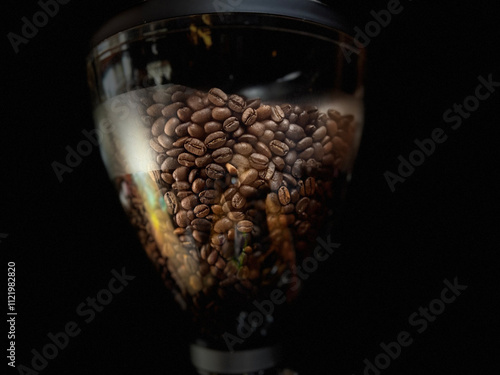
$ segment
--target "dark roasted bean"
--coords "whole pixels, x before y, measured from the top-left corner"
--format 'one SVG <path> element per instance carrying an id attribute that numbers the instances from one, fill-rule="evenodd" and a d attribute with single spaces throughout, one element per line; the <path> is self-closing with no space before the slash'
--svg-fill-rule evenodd
<path id="1" fill-rule="evenodd" d="M 169 191 L 165 193 L 164 198 L 165 202 L 167 206 L 167 210 L 171 216 L 172 215 L 177 214 L 179 207 L 178 201 L 173 191 Z"/>
<path id="2" fill-rule="evenodd" d="M 205 145 L 210 149 L 216 149 L 223 146 L 226 142 L 227 138 L 226 139 L 226 134 L 223 132 L 220 131 L 209 134 L 206 138 L 205 141 Z"/>
<path id="3" fill-rule="evenodd" d="M 313 139 L 310 137 L 306 137 L 297 142 L 296 147 L 296 151 L 300 152 L 312 146 L 313 142 Z"/>
<path id="4" fill-rule="evenodd" d="M 187 107 L 184 107 L 177 110 L 177 117 L 183 122 L 188 122 L 190 119 L 193 113 L 193 111 L 191 108 Z"/>
<path id="5" fill-rule="evenodd" d="M 187 210 L 190 210 L 194 208 L 198 203 L 198 199 L 196 195 L 192 194 L 182 199 L 181 203 L 181 207 Z"/>
<path id="6" fill-rule="evenodd" d="M 183 166 L 182 166 L 178 168 L 173 172 L 173 178 L 177 181 L 187 181 L 189 170 L 187 167 Z"/>
<path id="7" fill-rule="evenodd" d="M 203 103 L 202 98 L 196 95 L 191 95 L 187 98 L 186 103 L 193 111 L 198 111 L 204 108 L 204 104 Z"/>
<path id="8" fill-rule="evenodd" d="M 205 180 L 204 180 L 201 178 L 196 178 L 192 183 L 192 188 L 193 192 L 197 194 L 204 190 L 205 188 Z"/>
<path id="9" fill-rule="evenodd" d="M 268 143 L 274 139 L 275 135 L 275 134 L 273 131 L 269 130 L 265 130 L 263 135 L 260 138 L 261 141 L 267 144 Z"/>
<path id="10" fill-rule="evenodd" d="M 191 137 L 200 138 L 204 137 L 205 133 L 205 132 L 204 128 L 197 124 L 190 123 L 190 124 L 187 129 L 188 133 Z"/>
<path id="11" fill-rule="evenodd" d="M 276 105 L 271 107 L 271 117 L 273 121 L 277 122 L 281 122 L 285 117 L 285 115 L 281 107 Z"/>
<path id="12" fill-rule="evenodd" d="M 165 124 L 164 128 L 164 132 L 167 136 L 171 137 L 175 135 L 175 128 L 181 123 L 179 119 L 174 117 L 172 118 L 170 118 Z"/>
<path id="13" fill-rule="evenodd" d="M 282 158 L 278 156 L 274 156 L 272 159 L 272 161 L 275 165 L 277 170 L 281 171 L 285 166 L 285 162 Z"/>
<path id="14" fill-rule="evenodd" d="M 306 160 L 312 157 L 314 153 L 314 149 L 313 147 L 309 147 L 303 151 L 298 155 L 298 158 Z"/>
<path id="15" fill-rule="evenodd" d="M 273 192 L 267 195 L 266 202 L 266 210 L 271 213 L 277 213 L 281 210 L 281 205 L 277 194 Z"/>
<path id="16" fill-rule="evenodd" d="M 235 117 L 230 117 L 226 118 L 222 126 L 223 128 L 226 132 L 233 132 L 237 130 L 240 124 L 238 119 Z"/>
<path id="17" fill-rule="evenodd" d="M 182 165 L 187 167 L 191 167 L 195 165 L 195 163 L 194 163 L 196 158 L 194 155 L 187 153 L 181 153 L 178 157 L 177 159 L 178 163 Z"/>
<path id="18" fill-rule="evenodd" d="M 151 139 L 149 142 L 151 148 L 155 151 L 159 153 L 164 153 L 165 151 L 165 150 L 155 139 Z"/>
<path id="19" fill-rule="evenodd" d="M 220 121 L 224 121 L 231 116 L 232 113 L 230 109 L 226 107 L 214 107 L 212 111 L 212 118 L 215 120 Z"/>
<path id="20" fill-rule="evenodd" d="M 251 167 L 260 170 L 264 169 L 268 166 L 269 162 L 269 158 L 268 158 L 264 155 L 256 153 L 250 154 L 249 161 Z"/>
<path id="21" fill-rule="evenodd" d="M 230 109 L 238 113 L 242 113 L 246 106 L 245 100 L 241 97 L 237 95 L 231 95 L 228 100 L 227 104 Z"/>
<path id="22" fill-rule="evenodd" d="M 280 203 L 284 206 L 285 206 L 290 203 L 290 193 L 286 186 L 281 186 L 278 191 L 278 195 Z"/>
<path id="23" fill-rule="evenodd" d="M 269 148 L 265 143 L 261 142 L 257 142 L 257 143 L 255 146 L 255 150 L 260 153 L 267 157 L 267 158 L 271 158 L 272 156 L 271 150 Z"/>
<path id="24" fill-rule="evenodd" d="M 165 124 L 167 120 L 163 117 L 162 116 L 155 120 L 151 128 L 152 135 L 157 137 L 158 136 L 165 132 L 164 131 Z"/>
<path id="25" fill-rule="evenodd" d="M 286 136 L 292 140 L 294 141 L 298 141 L 304 138 L 306 135 L 303 128 L 300 126 L 295 124 L 291 124 L 286 132 Z"/>
<path id="26" fill-rule="evenodd" d="M 175 220 L 178 226 L 184 228 L 188 226 L 189 224 L 189 220 L 187 216 L 187 212 L 184 210 L 180 210 L 175 216 Z"/>
<path id="27" fill-rule="evenodd" d="M 256 110 L 250 107 L 248 108 L 246 108 L 242 114 L 242 122 L 247 126 L 249 126 L 255 123 L 257 119 L 257 114 Z"/>
<path id="28" fill-rule="evenodd" d="M 302 159 L 297 159 L 293 165 L 292 170 L 292 176 L 296 177 L 294 178 L 299 178 L 302 176 L 304 167 L 304 160 Z"/>
<path id="29" fill-rule="evenodd" d="M 195 165 L 199 168 L 203 168 L 205 167 L 213 161 L 212 156 L 208 153 L 203 156 L 195 158 Z"/>
<path id="30" fill-rule="evenodd" d="M 244 142 L 239 142 L 241 143 L 236 143 L 233 148 L 236 153 L 246 156 L 249 156 L 253 151 L 252 145 L 248 143 Z"/>
<path id="31" fill-rule="evenodd" d="M 257 121 L 261 121 L 267 119 L 271 116 L 271 107 L 268 105 L 261 105 L 260 107 L 256 109 L 257 115 Z"/>
<path id="32" fill-rule="evenodd" d="M 173 142 L 171 138 L 166 135 L 166 134 L 163 133 L 158 136 L 158 143 L 167 150 L 171 149 L 173 146 Z"/>
<path id="33" fill-rule="evenodd" d="M 200 204 L 195 207 L 193 211 L 197 218 L 203 218 L 207 216 L 210 212 L 210 209 L 208 205 L 204 204 Z"/>
<path id="34" fill-rule="evenodd" d="M 306 211 L 309 204 L 310 199 L 306 197 L 303 197 L 297 202 L 296 207 L 296 212 L 299 214 L 301 214 L 305 212 Z"/>
<path id="35" fill-rule="evenodd" d="M 205 133 L 209 134 L 214 132 L 222 130 L 222 124 L 219 122 L 214 121 L 210 121 L 204 124 L 204 129 Z"/>
<path id="36" fill-rule="evenodd" d="M 221 166 L 217 164 L 213 163 L 206 165 L 206 172 L 209 177 L 215 180 L 216 179 L 220 179 L 224 178 L 226 172 L 224 168 Z"/>
<path id="37" fill-rule="evenodd" d="M 173 157 L 167 157 L 161 166 L 161 169 L 163 172 L 172 171 L 178 167 L 180 163 Z"/>
<path id="38" fill-rule="evenodd" d="M 247 128 L 248 133 L 255 136 L 256 137 L 260 137 L 264 134 L 265 130 L 266 130 L 264 125 L 260 122 L 255 122 L 255 123 Z"/>
<path id="39" fill-rule="evenodd" d="M 258 191 L 256 188 L 248 185 L 242 185 L 239 190 L 240 194 L 246 198 L 256 195 Z"/>
<path id="40" fill-rule="evenodd" d="M 297 154 L 295 150 L 292 150 L 286 155 L 284 159 L 285 163 L 289 165 L 293 165 L 297 159 Z"/>
<path id="41" fill-rule="evenodd" d="M 190 188 L 190 184 L 186 181 L 177 181 L 172 184 L 172 188 L 178 191 L 184 191 L 189 189 Z"/>
<path id="42" fill-rule="evenodd" d="M 222 233 L 226 232 L 233 227 L 233 222 L 229 219 L 225 217 L 224 217 L 220 219 L 214 224 L 214 231 L 217 233 Z"/>
<path id="43" fill-rule="evenodd" d="M 208 95 L 208 100 L 213 104 L 217 106 L 223 106 L 227 103 L 228 98 L 227 94 L 222 91 L 221 89 L 217 88 L 213 88 L 209 90 Z"/>
<path id="44" fill-rule="evenodd" d="M 185 106 L 184 103 L 180 102 L 176 102 L 169 105 L 168 105 L 161 110 L 161 114 L 166 118 L 169 118 L 174 117 L 179 109 Z"/>
<path id="45" fill-rule="evenodd" d="M 327 128 L 325 127 L 319 127 L 312 135 L 312 137 L 315 142 L 320 141 L 326 136 L 327 132 Z"/>
<path id="46" fill-rule="evenodd" d="M 183 123 L 179 125 L 175 128 L 175 134 L 179 137 L 184 137 L 189 135 L 188 130 L 188 128 L 191 123 L 187 122 L 189 123 Z"/>
<path id="47" fill-rule="evenodd" d="M 184 148 L 189 152 L 193 154 L 198 156 L 202 156 L 207 152 L 207 148 L 204 143 L 200 140 L 196 138 L 188 138 L 184 144 Z"/>
<path id="48" fill-rule="evenodd" d="M 184 146 L 184 142 L 190 137 L 182 137 L 178 139 L 173 143 L 174 148 L 175 147 L 182 147 Z"/>
<path id="49" fill-rule="evenodd" d="M 156 118 L 157 117 L 161 116 L 163 108 L 165 108 L 165 105 L 160 103 L 156 103 L 158 104 L 154 104 L 148 107 L 146 112 L 147 112 L 148 115 Z"/>
<path id="50" fill-rule="evenodd" d="M 277 191 L 280 187 L 283 181 L 283 174 L 280 172 L 275 172 L 272 178 L 269 183 L 269 186 L 272 191 Z"/>
<path id="51" fill-rule="evenodd" d="M 314 194 L 316 189 L 316 182 L 314 177 L 308 177 L 305 182 L 304 185 L 306 195 L 310 196 Z"/>
<path id="52" fill-rule="evenodd" d="M 251 221 L 247 220 L 243 220 L 237 223 L 237 230 L 240 232 L 244 233 L 248 233 L 252 232 L 253 227 L 253 223 Z M 248 271 L 248 268 L 247 269 Z"/>
<path id="53" fill-rule="evenodd" d="M 208 231 L 211 229 L 211 225 L 210 221 L 207 220 L 202 218 L 196 218 L 191 222 L 191 226 L 196 230 L 203 231 Z"/>
<path id="54" fill-rule="evenodd" d="M 297 186 L 297 180 L 291 175 L 287 173 L 284 173 L 283 176 L 283 178 L 289 187 L 293 187 Z"/>
<path id="55" fill-rule="evenodd" d="M 200 124 L 204 124 L 212 119 L 212 110 L 209 108 L 203 108 L 193 113 L 191 117 L 191 121 Z"/>
<path id="56" fill-rule="evenodd" d="M 244 207 L 246 203 L 246 200 L 238 191 L 233 197 L 231 201 L 233 207 L 238 210 L 243 208 Z"/>
<path id="57" fill-rule="evenodd" d="M 269 144 L 269 148 L 272 152 L 273 153 L 278 156 L 285 156 L 287 155 L 289 151 L 289 147 L 284 143 L 278 140 L 272 140 Z"/>
<path id="58" fill-rule="evenodd" d="M 212 156 L 213 160 L 217 163 L 225 163 L 231 160 L 233 155 L 233 151 L 228 147 L 222 147 L 212 152 Z"/>

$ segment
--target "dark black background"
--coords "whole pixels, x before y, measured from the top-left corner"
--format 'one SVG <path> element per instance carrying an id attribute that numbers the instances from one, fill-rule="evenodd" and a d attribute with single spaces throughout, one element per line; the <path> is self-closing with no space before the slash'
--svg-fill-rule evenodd
<path id="1" fill-rule="evenodd" d="M 493 56 L 500 43 L 493 2 L 463 2 L 450 5 L 404 0 L 404 10 L 369 44 L 366 78 L 366 125 L 345 211 L 341 248 L 312 278 L 302 304 L 289 330 L 291 351 L 288 363 L 302 374 L 363 374 L 365 357 L 372 361 L 382 350 L 379 343 L 393 341 L 401 330 L 409 331 L 415 341 L 382 374 L 479 374 L 495 365 L 498 337 L 491 326 L 496 319 L 492 306 L 498 293 L 497 269 L 492 260 L 497 247 L 486 224 L 495 211 L 492 205 L 494 170 L 489 162 L 496 147 L 491 132 L 498 124 L 499 88 L 456 131 L 443 121 L 444 111 L 474 93 L 480 75 L 500 81 L 499 61 Z M 189 374 L 185 319 L 153 269 L 129 227 L 96 149 L 59 184 L 50 163 L 65 160 L 67 145 L 74 147 L 83 139 L 81 130 L 93 128 L 85 71 L 85 59 L 91 34 L 106 18 L 126 1 L 71 1 L 15 55 L 6 37 L 8 32 L 20 33 L 22 16 L 31 17 L 39 8 L 35 1 L 3 1 L 2 59 L 8 61 L 3 70 L 3 98 L 1 145 L 2 159 L 1 232 L 9 235 L 1 239 L 0 252 L 6 255 L 1 267 L 6 273 L 7 261 L 16 261 L 16 363 L 30 366 L 32 349 L 41 350 L 48 341 L 47 334 L 61 331 L 67 322 L 76 320 L 82 332 L 40 373 L 52 374 Z M 435 127 L 442 127 L 449 137 L 393 194 L 382 173 L 398 169 L 397 155 L 407 156 L 415 147 L 412 140 L 429 137 Z M 136 278 L 88 325 L 76 314 L 76 307 L 108 284 L 112 270 L 124 268 Z M 469 287 L 420 335 L 408 322 L 408 316 L 440 296 L 444 279 L 455 279 Z M 363 27 L 371 18 L 370 11 L 386 8 L 388 0 L 338 2 L 339 7 L 354 18 L 354 24 Z M 6 366 L 7 360 L 3 354 L 1 366 L 11 373 L 18 373 Z"/>

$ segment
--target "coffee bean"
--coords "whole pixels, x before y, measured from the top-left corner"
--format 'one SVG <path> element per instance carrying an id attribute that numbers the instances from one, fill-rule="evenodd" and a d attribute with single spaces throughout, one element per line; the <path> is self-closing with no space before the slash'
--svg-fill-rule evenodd
<path id="1" fill-rule="evenodd" d="M 205 180 L 204 180 L 200 178 L 196 178 L 192 183 L 192 190 L 196 195 L 205 189 Z"/>
<path id="2" fill-rule="evenodd" d="M 173 146 L 173 142 L 171 138 L 166 135 L 166 134 L 163 133 L 158 136 L 158 143 L 167 150 L 171 149 Z"/>
<path id="3" fill-rule="evenodd" d="M 245 156 L 249 156 L 253 151 L 252 145 L 248 143 L 244 142 L 239 142 L 241 143 L 236 143 L 234 146 L 234 151 L 238 154 L 240 154 Z"/>
<path id="4" fill-rule="evenodd" d="M 167 157 L 161 166 L 160 169 L 164 172 L 172 171 L 179 167 L 180 166 L 178 161 L 175 158 L 171 157 Z"/>
<path id="5" fill-rule="evenodd" d="M 215 107 L 212 111 L 212 118 L 218 121 L 224 121 L 228 118 L 231 117 L 232 113 L 230 109 L 226 107 Z"/>
<path id="6" fill-rule="evenodd" d="M 290 193 L 291 198 L 291 202 L 295 204 L 296 203 L 299 201 L 300 197 L 300 195 L 299 190 L 295 189 L 292 189 Z"/>
<path id="7" fill-rule="evenodd" d="M 156 103 L 158 104 L 154 104 L 148 107 L 146 111 L 148 115 L 156 118 L 162 115 L 162 111 L 164 107 L 165 109 L 165 105 L 160 103 Z"/>
<path id="8" fill-rule="evenodd" d="M 192 124 L 189 122 L 187 123 L 183 123 L 179 125 L 175 128 L 175 134 L 179 137 L 184 137 L 189 135 L 188 131 L 188 127 Z"/>
<path id="9" fill-rule="evenodd" d="M 258 178 L 251 184 L 251 186 L 259 190 L 263 190 L 267 189 L 267 185 L 265 180 Z M 258 203 L 257 201 L 256 203 Z"/>
<path id="10" fill-rule="evenodd" d="M 237 171 L 236 167 L 229 163 L 227 163 L 226 162 L 225 167 L 230 175 L 233 176 L 237 176 L 238 172 L 238 169 Z"/>
<path id="11" fill-rule="evenodd" d="M 212 152 L 212 156 L 213 160 L 217 163 L 225 163 L 231 160 L 233 155 L 233 151 L 228 147 L 222 147 Z"/>
<path id="12" fill-rule="evenodd" d="M 193 111 L 191 108 L 187 107 L 184 107 L 177 110 L 177 117 L 183 122 L 189 122 L 191 117 L 193 113 Z"/>
<path id="13" fill-rule="evenodd" d="M 185 100 L 187 97 L 186 93 L 181 91 L 177 91 L 173 93 L 172 92 L 171 98 L 171 102 L 185 101 Z"/>
<path id="14" fill-rule="evenodd" d="M 168 184 L 171 184 L 175 181 L 170 173 L 161 173 L 161 179 L 164 181 Z"/>
<path id="15" fill-rule="evenodd" d="M 283 176 L 284 181 L 287 183 L 287 186 L 292 187 L 298 186 L 297 185 L 297 180 L 291 175 L 287 173 L 284 173 Z"/>
<path id="16" fill-rule="evenodd" d="M 320 142 L 315 142 L 313 145 L 314 153 L 314 157 L 317 161 L 321 162 L 322 159 L 324 155 L 324 151 L 323 147 Z"/>
<path id="17" fill-rule="evenodd" d="M 210 231 L 211 227 L 211 222 L 203 218 L 196 218 L 191 222 L 191 226 L 196 230 L 203 231 L 203 232 Z"/>
<path id="18" fill-rule="evenodd" d="M 188 174 L 190 169 L 184 166 L 182 166 L 174 170 L 173 174 L 172 174 L 174 179 L 177 181 L 187 181 Z"/>
<path id="19" fill-rule="evenodd" d="M 211 155 L 209 154 L 205 154 L 204 156 L 198 157 L 195 160 L 195 165 L 199 168 L 203 168 L 205 167 L 212 162 L 213 162 L 213 159 Z"/>
<path id="20" fill-rule="evenodd" d="M 275 138 L 275 134 L 273 131 L 269 130 L 265 130 L 263 135 L 260 138 L 261 141 L 267 144 Z"/>
<path id="21" fill-rule="evenodd" d="M 209 90 L 208 95 L 208 100 L 213 104 L 220 107 L 225 105 L 228 99 L 228 98 L 227 94 L 222 91 L 221 89 L 217 88 L 213 88 Z"/>
<path id="22" fill-rule="evenodd" d="M 249 162 L 250 166 L 258 170 L 260 170 L 264 169 L 268 166 L 269 162 L 269 158 L 268 158 L 264 155 L 256 153 L 252 153 L 249 158 Z"/>
<path id="23" fill-rule="evenodd" d="M 278 125 L 278 131 L 285 133 L 288 131 L 290 125 L 290 121 L 287 119 L 283 119 Z"/>
<path id="24" fill-rule="evenodd" d="M 274 156 L 272 159 L 272 161 L 275 165 L 277 170 L 281 171 L 284 167 L 285 166 L 285 162 L 282 158 L 278 156 Z"/>
<path id="25" fill-rule="evenodd" d="M 285 206 L 290 203 L 290 193 L 286 186 L 281 186 L 278 191 L 278 195 L 280 203 L 284 206 Z"/>
<path id="26" fill-rule="evenodd" d="M 182 199 L 181 203 L 181 207 L 185 209 L 186 210 L 190 210 L 195 207 L 198 203 L 198 199 L 196 195 L 192 194 Z"/>
<path id="27" fill-rule="evenodd" d="M 191 119 L 191 121 L 200 124 L 204 124 L 212 119 L 212 110 L 209 108 L 205 108 L 198 110 L 192 114 Z"/>
<path id="28" fill-rule="evenodd" d="M 326 124 L 327 132 L 330 137 L 334 137 L 337 133 L 338 129 L 338 126 L 336 121 L 331 119 L 326 120 Z"/>
<path id="29" fill-rule="evenodd" d="M 257 121 L 261 121 L 267 119 L 271 116 L 271 107 L 268 105 L 262 105 L 256 109 L 257 119 Z"/>
<path id="30" fill-rule="evenodd" d="M 219 122 L 214 121 L 210 121 L 206 123 L 205 122 L 204 129 L 205 133 L 209 134 L 218 131 L 222 130 L 222 124 Z"/>
<path id="31" fill-rule="evenodd" d="M 185 106 L 184 103 L 180 102 L 176 102 L 166 106 L 161 110 L 161 114 L 166 118 L 169 118 L 174 117 L 179 109 Z"/>
<path id="32" fill-rule="evenodd" d="M 297 122 L 296 120 L 297 125 L 304 127 L 309 121 L 309 116 L 307 112 L 306 111 L 302 111 L 298 116 Z"/>
<path id="33" fill-rule="evenodd" d="M 243 220 L 238 222 L 237 227 L 236 227 L 238 231 L 244 233 L 248 233 L 252 232 L 253 227 L 253 223 L 251 221 L 247 220 Z"/>
<path id="34" fill-rule="evenodd" d="M 251 144 L 253 146 L 258 142 L 258 138 L 254 135 L 246 133 L 246 134 L 241 135 L 238 139 L 239 142 L 243 142 Z M 247 130 L 249 129 L 248 127 Z"/>
<path id="35" fill-rule="evenodd" d="M 168 213 L 171 215 L 177 214 L 179 207 L 178 201 L 173 191 L 167 191 L 164 196 L 164 198 L 167 208 Z"/>
<path id="36" fill-rule="evenodd" d="M 212 250 L 212 252 L 208 255 L 207 260 L 207 261 L 210 265 L 214 265 L 218 259 L 219 256 L 217 251 L 216 250 Z M 213 236 L 212 239 L 214 238 Z"/>
<path id="37" fill-rule="evenodd" d="M 257 122 L 247 128 L 248 133 L 256 137 L 261 137 L 264 133 L 266 129 L 265 128 L 264 124 L 261 123 L 261 122 Z"/>
<path id="38" fill-rule="evenodd" d="M 197 218 L 203 218 L 207 216 L 210 212 L 210 209 L 208 205 L 204 204 L 200 204 L 195 207 L 193 211 Z"/>
<path id="39" fill-rule="evenodd" d="M 152 97 L 155 102 L 165 104 L 169 103 L 171 99 L 171 95 L 165 92 L 161 91 L 156 91 L 153 95 Z"/>
<path id="40" fill-rule="evenodd" d="M 281 205 L 277 194 L 273 192 L 267 195 L 266 202 L 266 210 L 270 213 L 277 213 L 281 210 Z"/>
<path id="41" fill-rule="evenodd" d="M 227 214 L 228 218 L 233 221 L 238 221 L 236 222 L 243 220 L 245 217 L 244 213 L 237 211 L 232 211 Z"/>
<path id="42" fill-rule="evenodd" d="M 296 147 L 296 149 L 299 153 L 300 152 L 304 150 L 313 145 L 313 139 L 310 137 L 306 137 L 297 142 Z"/>
<path id="43" fill-rule="evenodd" d="M 188 128 L 187 126 L 187 131 L 190 136 L 196 138 L 203 138 L 205 134 L 205 132 L 204 128 L 197 124 L 191 123 L 190 122 Z"/>
<path id="44" fill-rule="evenodd" d="M 267 181 L 271 180 L 275 172 L 276 168 L 275 164 L 271 161 L 266 169 L 261 170 L 259 173 L 259 177 Z"/>
<path id="45" fill-rule="evenodd" d="M 165 151 L 165 150 L 155 139 L 151 139 L 149 142 L 151 148 L 155 151 L 159 153 L 164 153 Z"/>
<path id="46" fill-rule="evenodd" d="M 184 137 L 178 138 L 173 144 L 174 147 L 182 147 L 184 146 L 184 142 L 190 137 L 185 136 Z"/>
<path id="47" fill-rule="evenodd" d="M 223 146 L 226 142 L 226 134 L 220 131 L 218 131 L 208 135 L 205 140 L 205 145 L 210 149 L 216 149 Z"/>
<path id="48" fill-rule="evenodd" d="M 269 186 L 272 191 L 277 191 L 280 187 L 283 181 L 283 174 L 280 172 L 275 172 L 269 183 Z"/>
<path id="49" fill-rule="evenodd" d="M 237 139 L 245 133 L 245 128 L 242 126 L 240 126 L 234 131 L 233 136 L 236 140 Z"/>
<path id="50" fill-rule="evenodd" d="M 294 141 L 298 141 L 304 138 L 305 138 L 306 135 L 302 127 L 298 125 L 294 124 L 290 124 L 289 128 L 288 129 L 285 134 L 289 138 Z"/>
<path id="51" fill-rule="evenodd" d="M 194 163 L 196 158 L 194 155 L 187 153 L 181 153 L 178 157 L 177 159 L 178 163 L 182 165 L 187 167 L 191 167 L 195 165 L 195 163 Z"/>
<path id="52" fill-rule="evenodd" d="M 236 169 L 244 171 L 250 167 L 248 158 L 242 155 L 238 154 L 233 154 L 233 156 L 230 162 L 229 163 L 233 165 Z"/>
<path id="53" fill-rule="evenodd" d="M 188 138 L 184 144 L 184 148 L 189 152 L 193 154 L 198 156 L 202 156 L 207 152 L 207 148 L 204 143 L 200 140 L 196 138 Z"/>
<path id="54" fill-rule="evenodd" d="M 198 111 L 202 109 L 203 109 L 204 105 L 201 97 L 194 94 L 192 95 L 190 95 L 186 100 L 186 104 L 194 111 Z"/>
<path id="55" fill-rule="evenodd" d="M 224 178 L 226 172 L 223 166 L 213 163 L 206 165 L 206 172 L 209 177 L 215 180 Z"/>
<path id="56" fill-rule="evenodd" d="M 302 176 L 304 167 L 304 160 L 302 159 L 297 159 L 293 165 L 292 170 L 292 176 L 296 178 L 300 178 Z"/>
<path id="57" fill-rule="evenodd" d="M 299 214 L 301 214 L 305 212 L 306 211 L 310 201 L 310 199 L 306 197 L 303 197 L 297 202 L 296 207 L 296 212 Z"/>
<path id="58" fill-rule="evenodd" d="M 221 205 L 217 204 L 213 204 L 215 205 L 211 205 L 211 211 L 212 211 L 214 215 L 220 216 L 224 214 L 224 212 Z"/>
<path id="59" fill-rule="evenodd" d="M 314 177 L 308 177 L 305 182 L 304 184 L 305 190 L 306 195 L 310 196 L 314 194 L 316 189 L 316 182 Z"/>
<path id="60" fill-rule="evenodd" d="M 240 194 L 246 198 L 257 195 L 258 191 L 256 188 L 248 185 L 242 185 L 239 190 Z"/>
<path id="61" fill-rule="evenodd" d="M 242 115 L 242 122 L 247 126 L 249 126 L 255 123 L 257 119 L 257 113 L 255 109 L 249 107 L 245 109 Z"/>
<path id="62" fill-rule="evenodd" d="M 304 130 L 307 136 L 312 136 L 312 135 L 317 129 L 317 127 L 315 125 L 311 124 L 304 126 Z"/>
<path id="63" fill-rule="evenodd" d="M 244 207 L 246 203 L 246 200 L 238 191 L 233 197 L 231 201 L 232 205 L 232 207 L 238 210 L 243 208 Z"/>
<path id="64" fill-rule="evenodd" d="M 279 106 L 276 105 L 271 107 L 271 119 L 277 122 L 281 122 L 285 117 L 285 115 L 283 109 Z"/>
<path id="65" fill-rule="evenodd" d="M 156 161 L 158 165 L 161 165 L 163 163 L 167 156 L 166 154 L 158 154 L 156 158 Z"/>
<path id="66" fill-rule="evenodd" d="M 180 210 L 175 216 L 175 220 L 178 226 L 182 228 L 184 228 L 188 226 L 190 221 L 189 220 L 187 216 L 187 211 L 183 210 Z"/>
<path id="67" fill-rule="evenodd" d="M 167 120 L 163 117 L 161 115 L 153 124 L 151 129 L 152 135 L 157 137 L 158 136 L 164 133 L 164 127 L 165 125 Z"/>
<path id="68" fill-rule="evenodd" d="M 233 132 L 237 130 L 240 124 L 238 119 L 237 118 L 233 116 L 234 117 L 229 117 L 225 119 L 223 125 L 222 124 L 223 129 L 227 132 Z"/>
<path id="69" fill-rule="evenodd" d="M 291 150 L 285 157 L 284 159 L 285 163 L 289 165 L 293 165 L 297 159 L 297 153 L 295 150 Z"/>
<path id="70" fill-rule="evenodd" d="M 327 128 L 325 127 L 320 127 L 313 133 L 312 138 L 315 142 L 320 141 L 327 135 Z"/>
<path id="71" fill-rule="evenodd" d="M 269 148 L 272 152 L 273 153 L 278 156 L 285 156 L 287 155 L 289 151 L 289 147 L 284 143 L 278 140 L 272 140 L 269 144 Z"/>
<path id="72" fill-rule="evenodd" d="M 177 191 L 184 191 L 189 189 L 190 188 L 190 184 L 186 181 L 177 181 L 172 184 L 172 188 L 176 190 Z"/>
<path id="73" fill-rule="evenodd" d="M 241 97 L 237 95 L 231 95 L 228 100 L 227 104 L 230 109 L 238 113 L 242 113 L 246 106 L 245 100 Z"/>
<path id="74" fill-rule="evenodd" d="M 257 142 L 257 144 L 255 146 L 255 150 L 259 153 L 263 154 L 265 156 L 270 159 L 272 156 L 272 155 L 271 151 L 267 145 L 262 142 Z"/>
<path id="75" fill-rule="evenodd" d="M 258 171 L 252 168 L 245 171 L 240 175 L 239 180 L 241 185 L 250 185 L 257 179 L 258 175 Z"/>
<path id="76" fill-rule="evenodd" d="M 281 212 L 284 214 L 290 214 L 294 212 L 295 210 L 295 205 L 291 203 L 287 204 L 288 205 L 283 206 Z"/>
<path id="77" fill-rule="evenodd" d="M 175 128 L 181 123 L 179 119 L 174 117 L 166 121 L 164 128 L 164 132 L 167 136 L 172 137 L 175 135 Z"/>
<path id="78" fill-rule="evenodd" d="M 220 219 L 214 224 L 214 231 L 217 233 L 222 233 L 226 232 L 233 227 L 233 222 L 229 219 L 225 217 L 224 217 Z"/>
<path id="79" fill-rule="evenodd" d="M 298 158 L 306 160 L 312 157 L 314 153 L 314 149 L 313 147 L 309 147 L 303 151 L 298 155 Z"/>

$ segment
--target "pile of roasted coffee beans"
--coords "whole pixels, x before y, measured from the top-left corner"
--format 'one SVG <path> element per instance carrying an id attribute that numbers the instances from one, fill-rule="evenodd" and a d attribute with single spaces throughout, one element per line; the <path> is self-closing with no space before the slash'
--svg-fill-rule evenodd
<path id="1" fill-rule="evenodd" d="M 164 267 L 164 276 L 174 281 L 184 299 L 199 306 L 204 300 L 213 305 L 213 298 L 206 297 L 215 293 L 223 299 L 230 290 L 254 296 L 261 286 L 271 284 L 287 269 L 291 269 L 302 258 L 296 249 L 314 248 L 316 235 L 329 214 L 335 180 L 348 171 L 353 155 L 353 142 L 356 130 L 354 116 L 341 114 L 332 109 L 322 114 L 315 105 L 267 104 L 258 99 L 249 100 L 241 96 L 227 94 L 216 87 L 204 92 L 177 85 L 135 91 L 130 93 L 143 126 L 150 129 L 149 145 L 156 161 L 150 168 L 149 174 L 165 204 L 164 225 L 164 240 L 158 244 L 158 255 L 154 260 Z"/>

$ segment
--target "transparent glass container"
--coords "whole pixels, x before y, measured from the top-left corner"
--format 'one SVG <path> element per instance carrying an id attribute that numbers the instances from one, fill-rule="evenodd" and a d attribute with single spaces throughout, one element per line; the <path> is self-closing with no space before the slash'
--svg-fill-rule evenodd
<path id="1" fill-rule="evenodd" d="M 326 258 L 332 250 L 328 235 L 335 231 L 338 208 L 352 169 L 363 126 L 363 79 L 364 51 L 358 49 L 336 14 L 322 4 L 308 0 L 235 2 L 229 8 L 217 10 L 212 2 L 146 2 L 115 17 L 96 34 L 87 63 L 96 127 L 103 160 L 123 206 L 147 253 L 180 305 L 191 314 L 197 335 L 191 347 L 192 362 L 200 374 L 273 373 L 280 360 L 280 342 L 288 328 L 280 326 L 280 318 L 297 296 L 305 279 L 302 274 Z"/>

